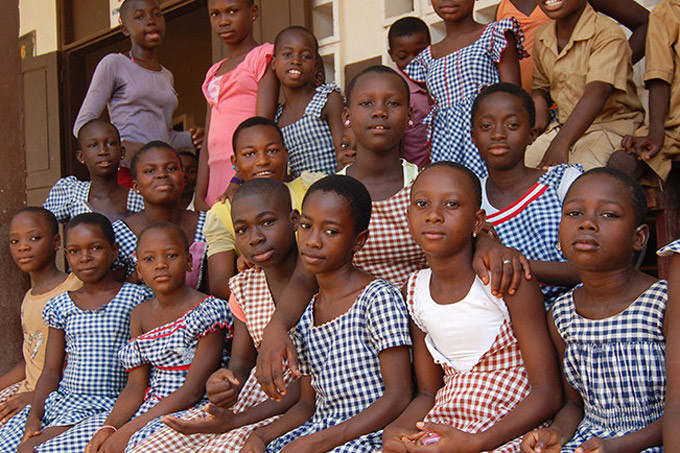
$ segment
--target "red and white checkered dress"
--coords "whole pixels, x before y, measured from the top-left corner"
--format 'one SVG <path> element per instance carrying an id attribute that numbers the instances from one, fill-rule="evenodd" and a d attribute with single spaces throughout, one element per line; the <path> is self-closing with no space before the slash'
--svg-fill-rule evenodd
<path id="1" fill-rule="evenodd" d="M 371 217 L 369 227 L 369 236 L 365 244 L 360 251 L 355 254 L 353 261 L 355 266 L 379 278 L 387 281 L 399 289 L 403 286 L 412 272 L 425 268 L 427 264 L 424 253 L 417 245 L 409 232 L 407 218 L 407 208 L 410 202 L 410 193 L 413 181 L 417 175 L 418 170 L 416 166 L 403 160 L 404 178 L 404 188 L 386 200 L 378 201 L 373 201 Z"/>
<path id="2" fill-rule="evenodd" d="M 475 433 L 486 430 L 499 421 L 528 395 L 531 389 L 529 379 L 521 355 L 520 349 L 509 320 L 505 320 L 502 325 L 498 334 L 491 347 L 469 371 L 460 372 L 445 363 L 440 364 L 444 371 L 444 386 L 436 394 L 434 405 L 423 421 L 447 424 L 464 432 Z M 417 318 L 415 306 L 416 284 L 418 273 L 414 273 L 408 280 L 408 296 L 407 303 L 411 316 L 416 324 L 422 329 L 422 325 Z M 521 436 L 493 451 L 505 453 L 518 452 Z"/>
<path id="3" fill-rule="evenodd" d="M 163 428 L 134 448 L 133 453 L 171 451 L 175 453 L 212 452 L 238 452 L 252 431 L 275 421 L 280 416 L 274 416 L 256 423 L 238 428 L 223 434 L 201 434 L 185 435 L 177 432 L 168 427 Z M 259 350 L 264 329 L 274 312 L 275 306 L 264 273 L 261 269 L 253 268 L 234 276 L 229 283 L 232 294 L 246 317 L 246 325 L 255 346 Z M 255 367 L 240 392 L 236 404 L 230 409 L 237 414 L 268 400 L 254 376 Z M 186 412 L 182 418 L 186 420 L 207 417 L 208 413 L 202 407 Z M 287 386 L 294 379 L 292 374 L 287 368 L 283 378 Z"/>

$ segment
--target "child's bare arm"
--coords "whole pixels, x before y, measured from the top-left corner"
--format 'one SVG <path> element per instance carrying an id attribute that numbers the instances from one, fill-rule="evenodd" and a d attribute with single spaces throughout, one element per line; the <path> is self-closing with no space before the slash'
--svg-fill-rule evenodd
<path id="1" fill-rule="evenodd" d="M 204 211 L 208 211 L 210 208 L 206 201 L 210 172 L 208 164 L 208 158 L 209 154 L 208 145 L 208 141 L 211 115 L 210 112 L 210 105 L 207 105 L 205 125 L 205 139 L 199 154 L 197 178 L 195 188 L 195 206 L 197 210 Z"/>
<path id="2" fill-rule="evenodd" d="M 670 451 L 680 445 L 680 429 L 678 429 L 678 420 L 680 420 L 680 293 L 680 254 L 675 253 L 671 259 L 668 280 L 668 299 L 667 308 L 665 313 L 664 326 L 666 341 L 666 363 L 667 381 L 666 398 L 663 422 L 663 434 L 664 446 Z"/>
<path id="3" fill-rule="evenodd" d="M 567 120 L 549 146 L 543 158 L 538 167 L 545 169 L 552 166 L 568 163 L 569 157 L 569 150 L 583 135 L 588 129 L 601 111 L 607 100 L 614 91 L 614 87 L 609 83 L 598 81 L 588 83 L 585 87 L 584 93 Z"/>
<path id="4" fill-rule="evenodd" d="M 580 282 L 580 277 L 577 272 L 575 266 L 571 263 L 567 261 L 562 262 L 550 261 L 544 261 L 530 260 L 533 273 L 536 277 L 538 282 L 555 286 L 563 286 L 570 287 L 574 286 Z"/>
<path id="5" fill-rule="evenodd" d="M 550 119 L 550 111 L 549 111 L 551 102 L 549 93 L 541 89 L 539 90 L 534 90 L 532 94 L 532 98 L 534 102 L 536 110 L 536 122 L 534 128 L 537 134 L 541 134 L 546 130 L 549 125 Z"/>
<path id="6" fill-rule="evenodd" d="M 274 71 L 272 66 L 269 64 L 258 85 L 258 89 L 256 105 L 256 115 L 264 117 L 273 120 L 275 116 L 279 93 L 279 82 Z"/>
<path id="7" fill-rule="evenodd" d="M 497 65 L 501 82 L 505 82 L 512 83 L 517 85 L 521 85 L 521 79 L 519 63 L 519 56 L 515 36 L 512 31 L 508 30 L 505 34 L 507 45 L 501 56 L 499 63 Z"/>
<path id="8" fill-rule="evenodd" d="M 208 257 L 208 277 L 210 294 L 227 301 L 231 293 L 228 285 L 229 279 L 235 275 L 235 253 L 232 249 L 231 251 L 220 252 L 213 254 Z"/>
<path id="9" fill-rule="evenodd" d="M 323 113 L 329 125 L 336 154 L 336 159 L 339 160 L 342 152 L 342 138 L 345 126 L 342 117 L 344 107 L 344 103 L 341 95 L 337 91 L 333 91 L 328 96 L 326 104 Z"/>
<path id="10" fill-rule="evenodd" d="M 10 386 L 20 382 L 25 379 L 25 370 L 26 364 L 23 358 L 16 363 L 17 364 L 0 377 L 0 389 L 4 389 Z"/>
<path id="11" fill-rule="evenodd" d="M 649 159 L 655 156 L 662 149 L 665 139 L 665 118 L 669 108 L 671 86 L 666 82 L 659 79 L 654 79 L 646 83 L 649 93 L 649 132 L 647 136 L 638 137 L 630 136 L 626 136 L 622 141 L 621 145 L 627 152 L 635 154 L 639 159 Z"/>
<path id="12" fill-rule="evenodd" d="M 637 2 L 633 0 L 589 0 L 594 9 L 612 18 L 628 28 L 632 33 L 629 42 L 632 52 L 632 60 L 633 64 L 638 62 L 645 54 L 645 40 L 647 33 L 649 11 Z"/>

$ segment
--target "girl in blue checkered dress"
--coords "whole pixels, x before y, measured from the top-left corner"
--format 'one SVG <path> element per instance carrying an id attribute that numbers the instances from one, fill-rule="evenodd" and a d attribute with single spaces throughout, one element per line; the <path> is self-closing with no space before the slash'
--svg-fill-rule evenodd
<path id="1" fill-rule="evenodd" d="M 118 167 L 124 155 L 118 131 L 114 125 L 103 119 L 96 118 L 87 122 L 79 129 L 78 136 L 79 149 L 75 152 L 77 159 L 86 166 L 90 177 L 90 181 L 80 181 L 74 176 L 68 176 L 57 181 L 50 191 L 42 207 L 52 212 L 61 223 L 65 223 L 76 215 L 87 212 L 98 212 L 104 215 L 112 222 L 126 217 L 144 208 L 143 199 L 139 194 L 118 184 L 117 179 Z"/>
<path id="2" fill-rule="evenodd" d="M 294 334 L 301 365 L 300 401 L 276 421 L 253 432 L 241 451 L 250 453 L 288 451 L 374 452 L 380 448 L 382 429 L 402 411 L 411 399 L 411 379 L 409 355 L 410 340 L 408 314 L 400 292 L 388 283 L 361 271 L 352 264 L 352 255 L 360 249 L 367 237 L 372 204 L 370 194 L 360 182 L 348 176 L 333 175 L 320 180 L 310 187 L 303 203 L 298 232 L 298 245 L 304 266 L 318 281 L 319 289 L 301 318 Z"/>
<path id="3" fill-rule="evenodd" d="M 665 350 L 666 342 L 665 313 L 667 302 L 667 281 L 658 280 L 635 269 L 635 254 L 644 248 L 649 237 L 649 227 L 644 223 L 646 216 L 646 196 L 639 184 L 623 173 L 607 168 L 598 168 L 585 173 L 574 182 L 565 199 L 558 240 L 566 257 L 576 266 L 583 285 L 563 295 L 556 300 L 548 316 L 553 340 L 561 359 L 564 374 L 566 403 L 549 427 L 529 433 L 523 441 L 523 451 L 554 451 L 560 448 L 562 452 L 611 451 L 661 452 L 663 415 L 666 390 Z"/>
<path id="4" fill-rule="evenodd" d="M 142 279 L 154 292 L 155 297 L 141 304 L 133 310 L 130 321 L 131 340 L 119 349 L 118 358 L 128 373 L 128 380 L 110 413 L 93 416 L 59 438 L 43 445 L 42 452 L 121 451 L 130 448 L 163 426 L 158 417 L 208 401 L 204 396 L 207 378 L 221 363 L 224 355 L 225 333 L 231 329 L 233 320 L 227 302 L 198 292 L 185 284 L 185 273 L 191 262 L 188 252 L 188 242 L 184 233 L 179 227 L 168 222 L 157 222 L 147 227 L 141 232 L 137 246 L 139 259 L 137 271 Z"/>
<path id="5" fill-rule="evenodd" d="M 580 166 L 560 165 L 544 171 L 524 166 L 524 156 L 526 148 L 531 142 L 535 118 L 535 108 L 530 95 L 517 85 L 506 83 L 499 83 L 483 89 L 472 105 L 472 139 L 486 165 L 489 175 L 482 179 L 482 208 L 486 213 L 486 218 L 506 246 L 517 248 L 526 257 L 531 260 L 532 272 L 540 283 L 547 307 L 561 294 L 577 284 L 580 280 L 573 264 L 569 263 L 557 246 L 557 237 L 564 197 L 572 182 L 583 173 Z"/>
<path id="6" fill-rule="evenodd" d="M 486 167 L 470 138 L 470 110 L 475 97 L 486 86 L 502 81 L 520 85 L 519 59 L 525 55 L 522 45 L 523 39 L 519 24 L 514 18 L 493 22 L 485 26 L 474 21 L 473 14 L 475 0 L 461 0 L 456 7 L 452 7 L 443 0 L 430 0 L 437 15 L 443 19 L 446 26 L 447 36 L 439 43 L 428 47 L 405 68 L 405 72 L 416 82 L 425 83 L 434 103 L 424 123 L 429 125 L 429 135 L 431 143 L 431 162 L 448 160 L 464 164 L 480 177 L 487 176 Z"/>
<path id="7" fill-rule="evenodd" d="M 274 57 L 272 63 L 280 83 L 286 104 L 278 106 L 275 119 L 282 131 L 285 145 L 289 153 L 289 172 L 295 179 L 304 171 L 319 172 L 326 174 L 335 173 L 337 165 L 336 150 L 341 150 L 341 139 L 344 128 L 342 118 L 344 103 L 340 90 L 335 84 L 322 84 L 317 87 L 315 81 L 318 52 L 318 43 L 315 37 L 308 29 L 298 26 L 292 26 L 280 32 L 275 41 Z"/>
<path id="8" fill-rule="evenodd" d="M 43 311 L 43 318 L 49 329 L 44 368 L 36 386 L 33 402 L 0 429 L 0 452 L 18 451 L 32 452 L 45 442 L 62 434 L 86 418 L 110 411 L 126 381 L 125 372 L 117 357 L 117 350 L 129 340 L 129 322 L 131 310 L 152 295 L 148 288 L 127 283 L 122 284 L 113 279 L 111 267 L 117 248 L 110 222 L 102 214 L 86 213 L 74 217 L 65 228 L 65 252 L 72 271 L 83 283 L 82 289 L 63 293 L 49 301 Z M 61 452 L 74 451 L 66 447 Z"/>
<path id="9" fill-rule="evenodd" d="M 176 151 L 168 144 L 161 142 L 150 142 L 140 149 L 131 162 L 131 168 L 135 190 L 143 196 L 145 205 L 144 210 L 125 219 L 114 222 L 113 226 L 120 249 L 119 256 L 115 264 L 116 268 L 124 268 L 128 281 L 139 282 L 135 273 L 136 261 L 135 249 L 137 242 L 137 235 L 147 226 L 156 221 L 169 221 L 179 226 L 191 240 L 189 251 L 193 263 L 187 272 L 186 279 L 187 285 L 200 291 L 204 290 L 207 284 L 207 275 L 206 240 L 202 230 L 207 215 L 203 212 L 188 211 L 179 207 L 179 201 L 182 196 L 184 185 L 181 160 Z"/>

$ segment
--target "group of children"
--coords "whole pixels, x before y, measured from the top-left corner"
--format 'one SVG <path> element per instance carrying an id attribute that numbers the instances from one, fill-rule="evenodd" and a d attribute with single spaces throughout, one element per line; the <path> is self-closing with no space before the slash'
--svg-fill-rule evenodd
<path id="1" fill-rule="evenodd" d="M 200 127 L 186 134 L 170 133 L 169 120 L 177 100 L 170 73 L 159 65 L 157 51 L 164 34 L 164 19 L 156 0 L 126 0 L 121 6 L 122 30 L 132 41 L 130 55 L 110 55 L 100 63 L 74 128 L 90 182 L 66 176 L 53 187 L 43 207 L 27 207 L 16 213 L 9 227 L 9 248 L 18 267 L 30 275 L 32 286 L 23 301 L 24 359 L 0 378 L 0 450 L 26 452 L 432 452 L 657 451 L 677 445 L 673 416 L 680 406 L 677 297 L 680 268 L 678 240 L 658 252 L 673 256 L 668 284 L 636 270 L 635 263 L 648 241 L 645 192 L 632 176 L 643 177 L 643 161 L 665 178 L 674 148 L 674 54 L 662 48 L 676 42 L 680 9 L 674 0 L 663 0 L 647 21 L 632 0 L 502 0 L 497 21 L 483 26 L 472 19 L 474 0 L 431 0 L 446 26 L 447 38 L 431 46 L 428 27 L 416 17 L 398 20 L 389 31 L 389 53 L 398 70 L 373 65 L 353 77 L 343 97 L 337 86 L 325 83 L 315 35 L 303 27 L 287 27 L 272 44 L 257 44 L 251 29 L 259 11 L 253 0 L 207 0 L 211 24 L 230 55 L 209 70 L 203 88 L 209 106 L 205 142 Z M 649 128 L 639 129 L 643 110 L 632 85 L 631 58 L 640 58 L 645 34 L 651 106 Z M 56 268 L 60 221 L 69 275 Z M 592 9 L 611 15 L 634 31 L 629 43 L 617 25 Z M 535 67 L 519 65 L 529 49 Z M 151 100 L 151 86 L 164 87 L 159 99 Z M 176 150 L 186 146 L 201 148 L 199 155 Z M 107 104 L 112 122 L 97 118 Z M 524 48 L 525 34 L 536 41 L 532 49 Z M 277 106 L 279 88 L 286 103 Z"/>

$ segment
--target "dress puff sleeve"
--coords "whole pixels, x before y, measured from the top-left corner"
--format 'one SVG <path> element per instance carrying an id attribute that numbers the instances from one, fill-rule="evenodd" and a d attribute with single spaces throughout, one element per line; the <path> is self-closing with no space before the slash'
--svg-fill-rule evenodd
<path id="1" fill-rule="evenodd" d="M 148 362 L 143 356 L 140 350 L 137 340 L 134 338 L 120 348 L 118 352 L 118 357 L 124 368 L 128 372 Z"/>
<path id="2" fill-rule="evenodd" d="M 368 296 L 366 319 L 371 338 L 378 351 L 401 346 L 412 346 L 412 341 L 410 335 L 409 316 L 401 294 L 397 289 L 385 281 L 377 280 L 370 285 L 365 291 L 372 291 Z"/>
<path id="3" fill-rule="evenodd" d="M 407 65 L 404 71 L 409 78 L 416 82 L 422 83 L 427 81 L 428 67 L 432 59 L 431 52 L 431 46 L 428 46 Z"/>
<path id="4" fill-rule="evenodd" d="M 68 176 L 57 181 L 51 189 L 46 199 L 43 204 L 43 207 L 53 213 L 60 223 L 66 223 L 70 218 L 70 206 L 72 203 L 76 189 L 77 181 L 76 176 Z"/>
<path id="5" fill-rule="evenodd" d="M 270 64 L 273 57 L 274 45 L 270 43 L 264 43 L 250 51 L 246 58 L 247 58 L 249 67 L 252 73 L 258 81 L 263 77 Z"/>
<path id="6" fill-rule="evenodd" d="M 680 254 L 680 239 L 675 241 L 660 249 L 657 253 L 658 256 L 664 256 L 666 257 L 671 256 L 674 254 Z"/>
<path id="7" fill-rule="evenodd" d="M 514 18 L 507 18 L 489 25 L 489 27 L 483 34 L 482 39 L 486 40 L 486 47 L 489 55 L 495 63 L 499 63 L 504 52 L 508 45 L 508 41 L 506 35 L 507 32 L 514 34 L 518 53 L 520 60 L 529 56 L 523 47 L 524 35 L 521 30 L 519 22 Z"/>
<path id="8" fill-rule="evenodd" d="M 42 312 L 42 316 L 43 320 L 48 327 L 64 330 L 65 326 L 65 314 L 64 312 L 65 304 L 69 302 L 69 298 L 68 293 L 63 293 L 48 301 Z"/>
<path id="9" fill-rule="evenodd" d="M 199 338 L 223 328 L 227 330 L 226 337 L 230 339 L 233 335 L 233 317 L 227 301 L 210 296 L 208 296 L 191 310 L 185 314 L 184 318 L 187 335 L 191 338 Z"/>

